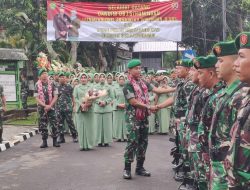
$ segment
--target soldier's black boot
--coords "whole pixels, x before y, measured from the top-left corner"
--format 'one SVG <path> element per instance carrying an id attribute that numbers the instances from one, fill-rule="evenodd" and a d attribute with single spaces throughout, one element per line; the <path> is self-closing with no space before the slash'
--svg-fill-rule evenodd
<path id="1" fill-rule="evenodd" d="M 146 168 L 143 167 L 144 159 L 143 161 L 139 160 L 138 162 L 137 160 L 136 171 L 135 170 L 136 175 L 137 175 L 149 177 L 151 176 L 151 173 L 144 169 Z"/>
<path id="2" fill-rule="evenodd" d="M 58 137 L 58 138 L 57 142 L 60 143 L 58 144 L 65 143 L 65 141 L 64 134 L 60 134 Z"/>
<path id="3" fill-rule="evenodd" d="M 41 145 L 40 144 L 40 148 L 47 148 L 48 147 L 47 143 L 47 139 L 43 139 L 43 141 Z"/>
<path id="4" fill-rule="evenodd" d="M 131 163 L 125 163 L 125 167 L 123 173 L 123 178 L 126 179 L 131 179 L 132 178 L 131 173 Z"/>
<path id="5" fill-rule="evenodd" d="M 73 137 L 73 142 L 76 143 L 78 142 L 77 136 L 73 136 L 72 139 Z"/>
<path id="6" fill-rule="evenodd" d="M 56 147 L 60 147 L 60 145 L 57 141 L 57 138 L 55 136 L 53 139 L 53 146 Z"/>
<path id="7" fill-rule="evenodd" d="M 2 140 L 3 129 L 1 127 L 0 132 L 0 143 L 2 143 L 3 139 Z"/>

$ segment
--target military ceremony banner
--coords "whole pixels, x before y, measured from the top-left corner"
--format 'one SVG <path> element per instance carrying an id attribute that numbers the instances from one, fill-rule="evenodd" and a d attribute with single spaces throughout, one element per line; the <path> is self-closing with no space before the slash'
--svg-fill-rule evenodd
<path id="1" fill-rule="evenodd" d="M 122 42 L 158 41 L 181 41 L 182 31 L 182 4 L 181 0 L 171 0 L 164 2 L 138 3 L 107 3 L 85 2 L 73 2 L 47 1 L 47 40 L 50 41 L 56 40 L 77 41 Z"/>

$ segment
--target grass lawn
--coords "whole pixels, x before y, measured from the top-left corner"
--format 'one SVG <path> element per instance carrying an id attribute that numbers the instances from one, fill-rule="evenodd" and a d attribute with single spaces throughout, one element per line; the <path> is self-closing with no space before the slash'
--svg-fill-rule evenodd
<path id="1" fill-rule="evenodd" d="M 31 113 L 29 117 L 26 120 L 25 118 L 13 119 L 6 121 L 5 120 L 5 124 L 12 125 L 37 125 L 37 113 L 35 112 L 33 113 Z"/>
<path id="2" fill-rule="evenodd" d="M 32 96 L 28 97 L 27 102 L 28 106 L 31 105 L 32 105 L 36 104 L 36 100 L 35 97 L 30 97 Z M 11 110 L 18 109 L 17 106 L 18 105 L 9 105 L 7 102 L 7 110 Z"/>

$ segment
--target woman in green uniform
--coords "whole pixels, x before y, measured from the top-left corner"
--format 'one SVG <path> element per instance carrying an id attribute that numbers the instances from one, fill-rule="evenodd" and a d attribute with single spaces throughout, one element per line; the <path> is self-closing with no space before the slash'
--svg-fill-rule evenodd
<path id="1" fill-rule="evenodd" d="M 106 96 L 103 96 L 95 101 L 94 105 L 95 119 L 95 124 L 97 131 L 96 141 L 99 147 L 100 146 L 109 146 L 109 143 L 113 142 L 112 141 L 112 113 L 113 109 L 111 103 L 113 99 L 111 90 L 109 86 L 105 83 L 106 79 L 106 75 L 104 73 L 100 73 L 99 76 L 100 81 L 98 85 L 95 85 L 95 89 L 98 90 L 106 90 L 107 94 Z"/>
<path id="2" fill-rule="evenodd" d="M 88 83 L 88 76 L 85 72 L 80 76 L 81 84 L 77 85 L 74 90 L 74 94 L 76 105 L 76 123 L 77 125 L 79 142 L 81 151 L 85 150 L 89 150 L 93 148 L 96 144 L 95 145 L 96 139 L 96 132 L 94 126 L 93 128 L 94 117 L 93 110 L 92 106 L 87 109 L 83 109 L 86 102 L 84 102 L 86 95 L 91 88 L 91 87 Z"/>
<path id="3" fill-rule="evenodd" d="M 123 141 L 127 141 L 127 130 L 125 124 L 124 110 L 125 108 L 125 98 L 123 93 L 123 89 L 125 82 L 125 77 L 122 75 L 120 75 L 118 79 L 119 85 L 120 86 L 116 86 L 114 90 L 114 110 L 113 114 L 114 118 L 114 123 L 113 123 L 115 131 L 114 132 L 114 136 L 117 140 L 119 142 Z"/>
<path id="4" fill-rule="evenodd" d="M 169 130 L 170 117 L 171 107 L 166 107 L 168 108 L 164 108 L 159 111 L 158 110 L 159 122 L 159 128 L 158 132 L 161 134 L 168 134 Z M 156 104 L 159 104 L 163 102 L 170 97 L 170 94 L 160 94 L 156 99 Z M 168 86 L 168 77 L 164 76 L 162 80 L 160 82 L 160 87 L 165 88 L 169 87 Z"/>

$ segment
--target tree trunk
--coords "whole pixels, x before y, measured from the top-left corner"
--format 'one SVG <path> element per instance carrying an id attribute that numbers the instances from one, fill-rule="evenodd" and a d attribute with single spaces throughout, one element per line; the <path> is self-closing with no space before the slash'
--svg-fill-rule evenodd
<path id="1" fill-rule="evenodd" d="M 71 42 L 70 58 L 69 62 L 72 66 L 73 65 L 76 63 L 77 59 L 77 49 L 79 45 L 79 42 Z"/>
<path id="2" fill-rule="evenodd" d="M 59 56 L 54 50 L 50 41 L 49 43 L 47 40 L 47 36 L 45 35 L 45 31 L 42 36 L 42 39 L 45 43 L 49 54 L 51 58 L 51 59 L 55 60 L 59 60 Z"/>
<path id="3" fill-rule="evenodd" d="M 106 71 L 107 67 L 107 61 L 103 53 L 103 44 L 102 42 L 98 44 L 99 62 L 100 60 L 99 68 L 99 72 L 101 72 L 101 73 L 105 71 Z"/>

